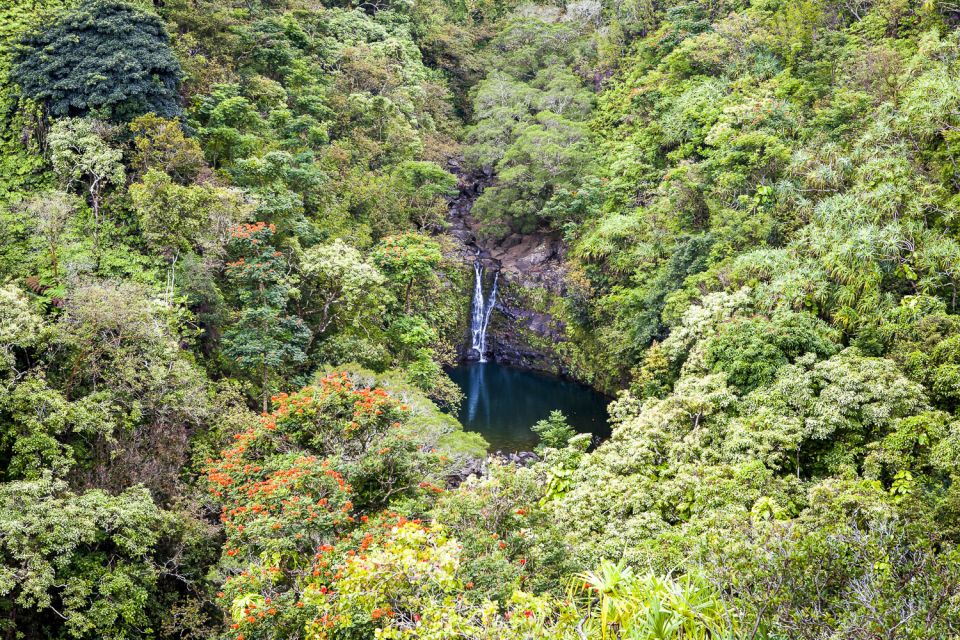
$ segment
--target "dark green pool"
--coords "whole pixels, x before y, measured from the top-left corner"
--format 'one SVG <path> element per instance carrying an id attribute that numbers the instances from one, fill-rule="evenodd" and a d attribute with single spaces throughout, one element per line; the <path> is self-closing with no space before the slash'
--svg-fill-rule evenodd
<path id="1" fill-rule="evenodd" d="M 458 418 L 466 430 L 479 432 L 489 442 L 491 451 L 530 451 L 539 441 L 530 428 L 537 421 L 547 417 L 553 409 L 562 411 L 572 426 L 580 433 L 590 433 L 600 438 L 609 437 L 607 406 L 609 399 L 587 387 L 550 375 L 502 366 L 492 362 L 483 363 L 469 362 L 451 369 L 448 373 L 466 395 Z"/>

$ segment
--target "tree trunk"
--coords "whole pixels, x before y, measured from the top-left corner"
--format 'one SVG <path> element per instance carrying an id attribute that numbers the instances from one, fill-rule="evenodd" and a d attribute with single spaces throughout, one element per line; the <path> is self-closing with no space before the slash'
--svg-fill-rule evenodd
<path id="1" fill-rule="evenodd" d="M 269 370 L 265 361 L 262 368 L 262 409 L 263 413 L 267 413 L 269 409 L 269 393 L 268 382 Z"/>
<path id="2" fill-rule="evenodd" d="M 54 280 L 59 280 L 59 268 L 57 250 L 56 244 L 53 242 L 49 242 L 49 249 Z"/>
<path id="3" fill-rule="evenodd" d="M 100 210 L 99 187 L 98 188 L 99 179 L 95 179 L 91 185 L 89 191 L 91 198 L 91 204 L 94 216 L 94 260 L 97 271 L 100 265 Z"/>

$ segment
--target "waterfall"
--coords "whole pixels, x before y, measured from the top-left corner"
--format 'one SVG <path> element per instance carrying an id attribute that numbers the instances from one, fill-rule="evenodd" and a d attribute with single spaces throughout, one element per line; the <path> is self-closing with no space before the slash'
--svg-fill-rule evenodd
<path id="1" fill-rule="evenodd" d="M 489 299 L 485 300 L 483 292 L 483 279 L 484 269 L 478 254 L 475 264 L 475 284 L 471 318 L 472 351 L 476 351 L 479 357 L 479 362 L 486 362 L 486 333 L 491 314 L 496 302 L 497 287 L 499 271 L 495 272 Z"/>

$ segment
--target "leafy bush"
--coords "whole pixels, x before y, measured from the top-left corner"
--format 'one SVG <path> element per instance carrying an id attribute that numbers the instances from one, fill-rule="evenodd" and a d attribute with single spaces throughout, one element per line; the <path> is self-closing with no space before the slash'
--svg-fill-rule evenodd
<path id="1" fill-rule="evenodd" d="M 576 433 L 574 429 L 570 426 L 562 412 L 558 411 L 552 411 L 549 417 L 539 421 L 532 426 L 532 430 L 539 436 L 540 441 L 537 446 L 538 452 L 548 447 L 556 448 L 560 449 L 566 447 L 569 441 Z"/>

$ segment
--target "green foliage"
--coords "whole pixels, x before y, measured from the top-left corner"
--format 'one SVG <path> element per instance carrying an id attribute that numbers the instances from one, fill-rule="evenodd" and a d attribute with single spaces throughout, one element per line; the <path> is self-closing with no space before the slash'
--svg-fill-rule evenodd
<path id="1" fill-rule="evenodd" d="M 396 184 L 402 204 L 409 212 L 406 217 L 415 222 L 420 229 L 441 228 L 446 215 L 447 203 L 446 199 L 456 194 L 457 178 L 434 163 L 418 161 L 408 161 L 396 165 L 392 177 Z"/>
<path id="2" fill-rule="evenodd" d="M 59 20 L 24 38 L 14 56 L 11 78 L 18 83 L 27 97 L 44 105 L 46 112 L 55 117 L 80 117 L 91 116 L 116 121 L 128 121 L 150 111 L 167 118 L 179 114 L 178 93 L 181 69 L 169 48 L 169 38 L 163 22 L 157 17 L 124 2 L 100 0 L 66 14 Z"/>
<path id="3" fill-rule="evenodd" d="M 559 449 L 566 447 L 571 438 L 576 434 L 575 430 L 570 426 L 562 412 L 558 411 L 552 411 L 549 417 L 539 421 L 532 426 L 532 430 L 539 436 L 540 441 L 538 445 L 538 451 L 549 447 Z"/>
<path id="4" fill-rule="evenodd" d="M 187 453 L 187 434 L 204 425 L 209 412 L 207 381 L 188 354 L 180 350 L 177 326 L 165 304 L 131 283 L 97 282 L 77 287 L 64 302 L 63 312 L 53 329 L 54 346 L 46 370 L 46 380 L 69 400 L 80 403 L 63 409 L 68 412 L 93 412 L 90 418 L 77 424 L 71 447 L 90 453 L 92 460 L 77 472 L 80 477 L 96 478 L 99 486 L 115 489 L 142 482 L 164 497 L 174 493 Z M 39 416 L 47 412 L 40 395 L 28 403 Z M 41 422 L 47 430 L 56 425 L 55 413 L 48 427 L 45 416 Z M 55 408 L 59 401 L 54 393 L 52 400 Z M 96 438 L 89 437 L 88 431 L 97 434 Z"/>
<path id="5" fill-rule="evenodd" d="M 569 23 L 527 18 L 509 22 L 490 45 L 489 57 L 494 69 L 474 90 L 473 103 L 475 124 L 470 128 L 466 159 L 477 169 L 496 170 L 497 184 L 483 193 L 474 208 L 483 222 L 486 234 L 503 237 L 512 230 L 526 232 L 535 230 L 545 216 L 541 211 L 556 192 L 576 190 L 584 166 L 589 160 L 589 133 L 582 121 L 589 112 L 591 99 L 581 80 L 570 68 L 577 58 L 578 34 Z"/>
<path id="6" fill-rule="evenodd" d="M 43 377 L 24 379 L 5 395 L 0 409 L 6 417 L 3 432 L 0 436 L 0 447 L 5 453 L 6 467 L 4 478 L 36 480 L 50 470 L 58 477 L 65 477 L 78 462 L 89 462 L 90 452 L 88 442 L 101 438 L 111 438 L 114 427 L 113 421 L 102 415 L 98 401 L 103 398 L 85 398 L 72 402 L 68 401 L 61 392 L 48 386 Z"/>
<path id="7" fill-rule="evenodd" d="M 736 637 L 730 628 L 729 615 L 720 597 L 709 583 L 701 575 L 687 574 L 677 579 L 649 574 L 636 576 L 630 568 L 605 561 L 601 563 L 598 569 L 578 576 L 583 582 L 582 590 L 592 595 L 587 612 L 590 625 L 583 627 L 588 634 L 605 638 L 617 635 L 648 640 L 666 640 L 676 638 L 703 640 L 715 638 Z"/>
<path id="8" fill-rule="evenodd" d="M 403 301 L 404 312 L 409 314 L 415 293 L 427 290 L 432 279 L 436 277 L 435 270 L 442 260 L 439 243 L 417 234 L 406 234 L 401 236 L 386 238 L 373 254 L 374 263 L 389 279 L 394 285 L 399 298 Z"/>
<path id="9" fill-rule="evenodd" d="M 206 169 L 202 150 L 196 139 L 185 137 L 181 124 L 174 120 L 168 120 L 149 113 L 130 122 L 129 128 L 134 137 L 134 152 L 130 163 L 139 172 L 144 173 L 152 169 L 164 172 L 183 184 L 197 178 Z"/>
<path id="10" fill-rule="evenodd" d="M 42 318 L 32 309 L 29 300 L 25 294 L 15 286 L 5 285 L 0 290 L 0 349 L 3 379 L 9 378 L 11 374 L 18 376 L 21 372 L 21 367 L 27 364 L 27 359 L 22 357 L 44 340 L 45 326 Z"/>
<path id="11" fill-rule="evenodd" d="M 960 42 L 949 5 L 911 2 L 588 2 L 520 4 L 482 0 L 367 4 L 200 0 L 62 2 L 13 0 L 0 13 L 0 634 L 28 638 L 422 638 L 427 639 L 950 638 L 959 627 L 957 543 L 960 539 L 960 356 L 957 144 Z M 482 246 L 506 265 L 503 309 L 516 317 L 510 344 L 551 315 L 549 340 L 563 370 L 612 394 L 613 436 L 594 448 L 557 413 L 538 423 L 540 461 L 524 467 L 483 458 L 487 445 L 453 418 L 463 395 L 447 376 L 466 329 L 469 275 L 444 219 L 460 185 L 477 198 L 467 220 Z M 516 256 L 516 232 L 549 240 L 552 254 Z"/>
<path id="12" fill-rule="evenodd" d="M 310 288 L 309 298 L 314 302 L 318 316 L 317 333 L 322 334 L 335 328 L 363 330 L 377 309 L 385 309 L 384 298 L 388 295 L 385 288 L 386 278 L 373 265 L 366 261 L 359 251 L 339 239 L 330 244 L 314 246 L 307 250 L 302 260 L 302 270 Z"/>
<path id="13" fill-rule="evenodd" d="M 36 233 L 43 238 L 51 272 L 51 279 L 55 284 L 60 276 L 60 255 L 64 237 L 68 228 L 74 220 L 77 214 L 78 204 L 75 197 L 65 192 L 53 190 L 40 193 L 24 203 L 23 210 L 34 220 Z"/>
<path id="14" fill-rule="evenodd" d="M 224 248 L 227 232 L 249 216 L 252 208 L 242 193 L 233 189 L 216 187 L 209 184 L 182 186 L 175 183 L 169 174 L 150 168 L 142 177 L 141 181 L 130 185 L 128 191 L 143 239 L 151 250 L 175 263 L 179 255 L 190 252 L 220 253 Z"/>
<path id="15" fill-rule="evenodd" d="M 0 487 L 0 591 L 4 596 L 5 628 L 34 636 L 44 635 L 62 624 L 64 632 L 55 632 L 60 637 L 79 638 L 96 637 L 121 639 L 138 633 L 148 621 L 146 614 L 157 585 L 158 569 L 150 562 L 166 519 L 143 488 L 131 489 L 115 497 L 98 490 L 78 495 L 69 491 L 65 483 L 46 476 L 30 481 L 9 482 Z"/>
<path id="16" fill-rule="evenodd" d="M 109 127 L 98 121 L 86 119 L 63 119 L 54 124 L 49 134 L 50 160 L 55 174 L 64 188 L 82 187 L 92 209 L 94 221 L 94 249 L 98 258 L 101 227 L 101 212 L 103 199 L 110 186 L 117 186 L 123 183 L 125 175 L 122 159 L 122 151 L 110 145 L 109 140 L 113 132 Z"/>
<path id="17" fill-rule="evenodd" d="M 254 224 L 242 224 L 234 229 L 232 236 L 232 249 L 237 259 L 227 264 L 238 305 L 237 318 L 224 335 L 224 354 L 235 362 L 237 367 L 257 380 L 263 411 L 267 410 L 271 387 L 271 376 L 282 367 L 298 365 L 306 359 L 305 347 L 310 337 L 310 331 L 301 318 L 289 315 L 286 310 L 291 288 L 287 273 L 285 256 L 272 244 L 276 226 L 258 222 Z"/>
<path id="18" fill-rule="evenodd" d="M 42 144 L 31 134 L 44 128 L 38 107 L 22 97 L 16 85 L 10 78 L 12 55 L 16 43 L 26 34 L 55 18 L 57 12 L 72 3 L 59 0 L 11 0 L 0 7 L 0 115 L 0 197 L 0 201 L 17 201 L 20 190 L 31 190 L 41 188 L 50 180 L 44 175 L 44 164 L 41 155 Z"/>
<path id="19" fill-rule="evenodd" d="M 585 126 L 549 112 L 544 112 L 537 115 L 507 150 L 496 166 L 498 174 L 498 186 L 484 193 L 475 205 L 477 215 L 493 224 L 500 219 L 506 219 L 501 224 L 504 231 L 515 230 L 522 232 L 533 232 L 539 224 L 540 210 L 559 188 L 577 184 L 576 179 L 589 157 L 588 135 Z"/>
<path id="20" fill-rule="evenodd" d="M 130 196 L 139 218 L 139 224 L 145 240 L 158 252 L 176 253 L 184 249 L 188 249 L 195 243 L 206 220 L 205 210 L 213 205 L 213 194 L 208 190 L 198 187 L 182 187 L 175 185 L 167 174 L 151 169 L 143 178 L 142 182 L 130 186 Z"/>
<path id="21" fill-rule="evenodd" d="M 465 582 L 458 576 L 463 555 L 455 538 L 450 538 L 442 527 L 401 520 L 391 527 L 381 541 L 371 536 L 364 553 L 348 557 L 334 591 L 319 586 L 308 595 L 319 604 L 320 616 L 308 628 L 307 638 L 323 639 L 346 634 L 349 638 L 372 632 L 383 638 L 443 638 L 463 634 L 479 638 L 571 637 L 574 611 L 565 603 L 517 591 L 512 594 L 507 612 L 500 616 L 495 604 L 489 601 L 479 603 L 456 595 L 472 589 L 472 582 Z"/>
<path id="22" fill-rule="evenodd" d="M 745 393 L 771 382 L 780 367 L 808 353 L 824 358 L 834 354 L 837 350 L 835 333 L 826 324 L 807 314 L 784 312 L 769 320 L 749 318 L 724 324 L 705 347 L 705 363 L 715 372 L 725 371 L 729 383 Z"/>

